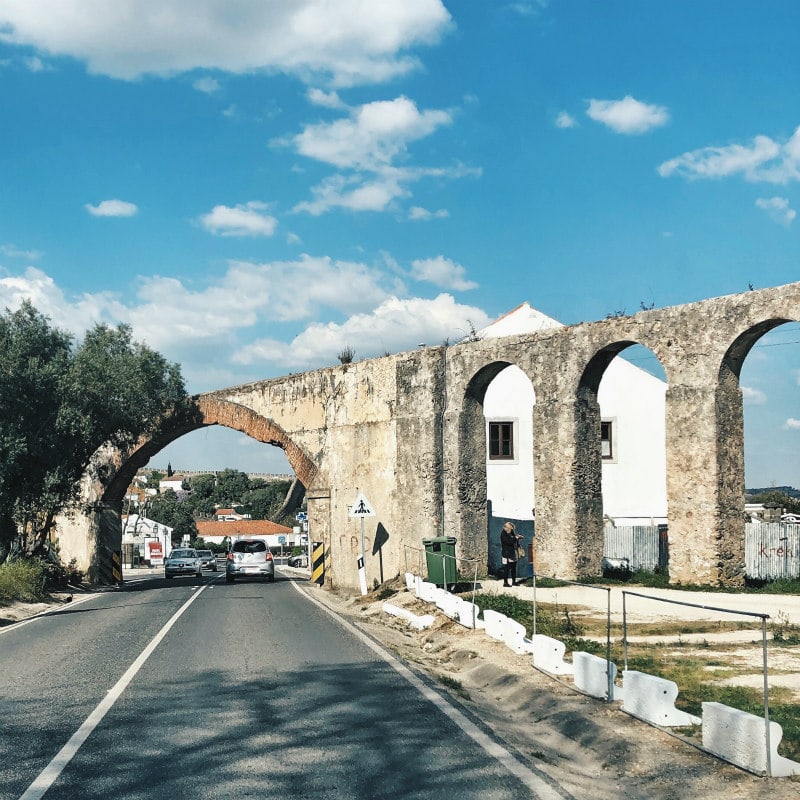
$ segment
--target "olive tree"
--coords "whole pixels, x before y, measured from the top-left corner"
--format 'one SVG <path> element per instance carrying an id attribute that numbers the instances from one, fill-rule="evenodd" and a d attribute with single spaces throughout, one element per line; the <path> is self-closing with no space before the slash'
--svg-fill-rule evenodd
<path id="1" fill-rule="evenodd" d="M 134 444 L 141 436 L 156 433 L 165 419 L 188 409 L 188 400 L 179 368 L 145 345 L 133 341 L 130 327 L 97 324 L 77 344 L 70 334 L 52 327 L 49 320 L 26 301 L 16 312 L 6 311 L 0 318 L 0 561 L 11 540 L 18 536 L 24 554 L 35 554 L 45 541 L 57 515 L 77 498 L 81 477 L 97 449 L 105 443 L 125 448 Z"/>

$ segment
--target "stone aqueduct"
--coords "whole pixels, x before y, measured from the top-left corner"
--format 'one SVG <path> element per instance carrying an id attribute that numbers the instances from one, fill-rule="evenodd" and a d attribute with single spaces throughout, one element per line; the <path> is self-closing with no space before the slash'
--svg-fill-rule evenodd
<path id="1" fill-rule="evenodd" d="M 488 548 L 483 400 L 488 384 L 506 365 L 517 365 L 530 377 L 537 398 L 533 410 L 536 498 L 536 572 L 570 578 L 600 573 L 603 517 L 601 489 L 600 419 L 597 392 L 605 368 L 616 355 L 635 343 L 654 351 L 666 372 L 666 458 L 671 580 L 735 586 L 744 579 L 744 471 L 742 394 L 738 380 L 744 359 L 758 338 L 781 323 L 800 320 L 800 282 L 787 285 L 523 335 L 433 347 L 229 388 L 197 396 L 195 416 L 128 454 L 101 451 L 83 483 L 83 504 L 77 512 L 59 520 L 60 550 L 100 578 L 109 553 L 120 548 L 122 499 L 133 473 L 171 440 L 202 426 L 223 425 L 282 448 L 306 491 L 311 538 L 325 543 L 327 585 L 358 586 L 356 559 L 360 544 L 360 521 L 348 518 L 348 505 L 363 491 L 377 513 L 367 520 L 367 579 L 371 585 L 381 571 L 388 578 L 404 570 L 407 556 L 416 559 L 424 536 L 455 536 L 457 555 L 487 564 Z M 377 556 L 372 550 L 378 530 L 381 547 Z"/>

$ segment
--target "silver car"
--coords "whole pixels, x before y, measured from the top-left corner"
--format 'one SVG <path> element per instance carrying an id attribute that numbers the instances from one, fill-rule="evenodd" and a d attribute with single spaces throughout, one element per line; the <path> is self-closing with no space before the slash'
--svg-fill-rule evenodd
<path id="1" fill-rule="evenodd" d="M 198 578 L 202 578 L 202 563 L 197 551 L 193 548 L 175 548 L 165 560 L 164 565 L 166 579 L 170 579 L 177 575 L 194 575 Z"/>
<path id="2" fill-rule="evenodd" d="M 215 572 L 218 570 L 216 556 L 211 550 L 196 550 L 201 561 L 201 565 L 203 569 L 209 569 Z"/>
<path id="3" fill-rule="evenodd" d="M 271 582 L 275 581 L 275 575 L 273 555 L 263 540 L 257 539 L 241 539 L 233 543 L 231 550 L 227 553 L 226 568 L 226 581 L 231 584 L 238 577 L 261 577 Z"/>

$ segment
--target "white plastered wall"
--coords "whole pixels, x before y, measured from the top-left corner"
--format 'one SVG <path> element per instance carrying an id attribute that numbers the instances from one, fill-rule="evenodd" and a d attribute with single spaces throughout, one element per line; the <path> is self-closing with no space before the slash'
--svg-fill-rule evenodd
<path id="1" fill-rule="evenodd" d="M 613 439 L 613 458 L 602 463 L 602 481 L 604 513 L 619 525 L 644 525 L 666 523 L 665 399 L 667 384 L 622 358 L 616 358 L 609 365 L 600 384 L 598 396 L 602 419 L 612 421 Z M 487 421 L 512 420 L 515 426 L 515 458 L 509 461 L 487 461 L 487 490 L 493 516 L 521 520 L 532 520 L 535 501 L 533 458 L 532 410 L 535 400 L 534 388 L 525 373 L 514 365 L 501 372 L 489 386 L 484 399 L 484 413 Z M 510 335 L 560 326 L 558 322 L 540 313 L 525 303 L 479 332 L 482 338 Z"/>

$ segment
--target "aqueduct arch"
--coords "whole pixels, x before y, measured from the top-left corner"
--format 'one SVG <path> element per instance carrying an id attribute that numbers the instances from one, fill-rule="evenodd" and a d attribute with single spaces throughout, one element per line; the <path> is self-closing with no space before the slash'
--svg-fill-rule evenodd
<path id="1" fill-rule="evenodd" d="M 486 551 L 485 437 L 482 406 L 487 384 L 508 364 L 519 366 L 534 385 L 533 430 L 536 483 L 537 572 L 568 578 L 600 572 L 602 513 L 597 432 L 597 387 L 607 364 L 628 345 L 639 342 L 658 356 L 667 376 L 665 425 L 671 580 L 734 585 L 743 581 L 743 431 L 739 374 L 744 357 L 760 335 L 782 323 L 800 319 L 800 282 L 787 285 L 525 334 L 433 347 L 224 389 L 197 397 L 197 416 L 182 433 L 205 424 L 224 424 L 283 447 L 307 490 L 311 537 L 326 544 L 326 581 L 357 587 L 357 522 L 349 518 L 347 509 L 359 492 L 366 494 L 377 514 L 368 533 L 367 581 L 375 580 L 379 555 L 382 574 L 395 575 L 407 565 L 409 548 L 419 551 L 423 536 L 455 535 L 460 554 L 473 557 Z M 96 506 L 122 497 L 125 473 L 119 460 L 114 469 L 98 472 L 84 493 L 83 536 L 97 523 Z M 144 463 L 167 439 L 143 445 L 137 456 Z"/>
<path id="2" fill-rule="evenodd" d="M 81 508 L 59 518 L 58 526 L 61 549 L 75 555 L 92 580 L 111 579 L 107 554 L 120 549 L 122 504 L 125 493 L 138 470 L 147 464 L 151 457 L 183 435 L 211 425 L 218 425 L 239 431 L 261 442 L 282 448 L 302 487 L 310 486 L 319 472 L 313 461 L 282 427 L 248 408 L 216 396 L 197 396 L 183 416 L 165 422 L 156 436 L 142 440 L 129 452 L 125 453 L 113 448 L 104 447 L 96 454 L 90 469 L 84 477 L 84 502 Z"/>

